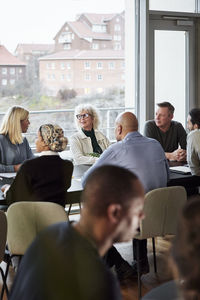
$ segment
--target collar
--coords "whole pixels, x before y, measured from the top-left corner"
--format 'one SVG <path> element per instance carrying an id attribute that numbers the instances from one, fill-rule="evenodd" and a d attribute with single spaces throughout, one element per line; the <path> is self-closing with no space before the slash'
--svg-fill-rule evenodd
<path id="1" fill-rule="evenodd" d="M 39 156 L 48 156 L 57 155 L 55 156 L 60 155 L 58 153 L 50 150 L 46 151 L 41 151 L 43 152 L 39 153 Z"/>

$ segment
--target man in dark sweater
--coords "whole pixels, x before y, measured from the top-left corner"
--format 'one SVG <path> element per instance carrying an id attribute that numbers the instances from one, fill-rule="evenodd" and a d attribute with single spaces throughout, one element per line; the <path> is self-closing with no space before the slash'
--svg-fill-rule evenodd
<path id="1" fill-rule="evenodd" d="M 175 108 L 168 102 L 157 103 L 158 108 L 156 112 L 155 120 L 150 120 L 146 122 L 144 130 L 144 136 L 155 139 L 160 142 L 165 152 L 166 158 L 169 160 L 182 161 L 186 161 L 186 140 L 187 134 L 181 123 L 172 120 L 174 115 Z"/>
<path id="2" fill-rule="evenodd" d="M 79 223 L 71 223 L 65 222 L 56 224 L 50 227 L 39 235 L 30 247 L 21 262 L 8 300 L 41 300 L 45 299 L 52 300 L 64 300 L 68 299 L 73 300 L 118 300 L 122 299 L 118 283 L 114 275 L 106 266 L 102 258 L 113 243 L 131 240 L 136 233 L 139 223 L 143 216 L 144 192 L 143 186 L 137 177 L 131 172 L 120 167 L 112 166 L 103 166 L 95 170 L 88 178 L 82 195 L 83 207 Z"/>

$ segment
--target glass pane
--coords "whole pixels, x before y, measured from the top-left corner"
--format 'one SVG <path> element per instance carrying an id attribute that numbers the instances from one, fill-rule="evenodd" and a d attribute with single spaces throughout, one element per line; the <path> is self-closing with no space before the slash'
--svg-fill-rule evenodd
<path id="1" fill-rule="evenodd" d="M 149 0 L 149 9 L 152 10 L 169 11 L 188 12 L 195 12 L 195 0 L 156 0 Z"/>
<path id="2" fill-rule="evenodd" d="M 186 37 L 185 39 L 186 31 L 165 31 L 155 30 L 155 51 L 154 55 L 155 59 L 155 103 L 167 101 L 173 104 L 175 108 L 174 120 L 181 122 L 184 126 L 185 122 L 185 90 L 186 86 L 185 73 L 186 68 L 185 61 L 186 61 L 185 54 L 185 47 Z"/>

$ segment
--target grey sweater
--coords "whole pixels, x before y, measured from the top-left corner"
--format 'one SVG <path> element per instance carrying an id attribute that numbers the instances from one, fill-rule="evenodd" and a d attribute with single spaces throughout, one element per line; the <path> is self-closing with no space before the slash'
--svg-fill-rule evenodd
<path id="1" fill-rule="evenodd" d="M 34 156 L 26 138 L 24 138 L 22 143 L 20 144 L 12 144 L 7 136 L 0 134 L 0 172 L 14 172 L 14 165 L 20 164 L 24 162 L 26 159 L 33 158 Z"/>

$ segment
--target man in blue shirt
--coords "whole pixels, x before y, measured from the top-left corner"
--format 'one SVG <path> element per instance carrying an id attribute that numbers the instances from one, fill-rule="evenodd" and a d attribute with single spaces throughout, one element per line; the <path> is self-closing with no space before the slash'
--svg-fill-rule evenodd
<path id="1" fill-rule="evenodd" d="M 144 187 L 146 193 L 154 189 L 167 186 L 167 182 L 169 178 L 169 169 L 167 160 L 163 149 L 159 142 L 153 139 L 142 136 L 138 131 L 138 122 L 136 116 L 130 112 L 126 112 L 119 115 L 116 120 L 115 129 L 115 135 L 118 142 L 112 145 L 106 150 L 103 153 L 98 160 L 85 174 L 82 181 L 83 187 L 88 177 L 96 168 L 106 164 L 107 165 L 115 165 L 126 168 L 137 175 Z M 139 249 L 140 254 L 139 258 L 141 265 L 141 271 L 144 273 L 149 271 L 147 252 L 147 240 L 143 240 L 139 241 L 140 245 Z M 133 239 L 133 248 L 136 250 L 136 244 Z M 136 251 L 134 252 L 134 259 L 136 259 Z M 133 263 L 136 269 L 136 262 Z"/>

